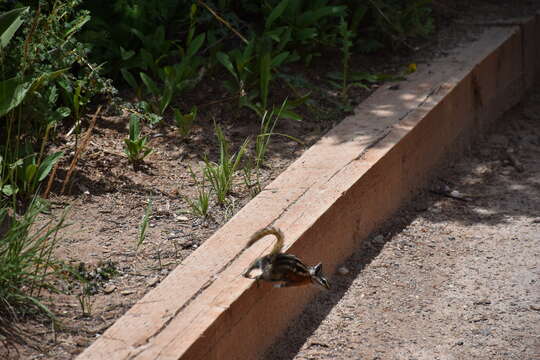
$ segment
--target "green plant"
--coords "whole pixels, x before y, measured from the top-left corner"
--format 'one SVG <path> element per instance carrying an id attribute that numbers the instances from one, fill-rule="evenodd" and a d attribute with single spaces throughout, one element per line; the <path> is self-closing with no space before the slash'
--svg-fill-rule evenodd
<path id="1" fill-rule="evenodd" d="M 217 163 L 210 162 L 206 157 L 204 172 L 206 178 L 210 183 L 217 196 L 218 203 L 225 204 L 228 195 L 232 189 L 233 181 L 233 176 L 239 168 L 241 161 L 249 143 L 249 139 L 246 139 L 236 154 L 230 155 L 229 150 L 229 143 L 225 137 L 220 127 L 216 125 L 215 128 L 216 135 L 219 145 L 219 162 Z"/>
<path id="2" fill-rule="evenodd" d="M 38 226 L 37 217 L 46 207 L 45 203 L 35 198 L 22 214 L 18 215 L 4 204 L 0 205 L 0 318 L 7 317 L 14 317 L 18 314 L 35 311 L 54 319 L 53 313 L 41 302 L 40 298 L 42 290 L 56 291 L 53 283 L 57 273 L 54 252 L 58 231 L 65 226 L 65 211 L 55 223 L 52 219 Z"/>
<path id="3" fill-rule="evenodd" d="M 263 165 L 269 142 L 270 142 L 271 137 L 274 133 L 274 129 L 281 115 L 281 111 L 286 107 L 287 101 L 286 99 L 277 112 L 273 110 L 271 111 L 266 111 L 261 118 L 260 131 L 256 138 L 255 143 L 255 162 L 256 168 L 260 168 Z"/>
<path id="4" fill-rule="evenodd" d="M 193 106 L 190 112 L 186 114 L 182 114 L 180 110 L 175 108 L 174 111 L 174 115 L 175 123 L 181 136 L 185 137 L 189 134 L 197 115 L 197 107 Z"/>
<path id="5" fill-rule="evenodd" d="M 99 261 L 96 266 L 89 266 L 83 262 L 80 262 L 75 266 L 60 261 L 57 267 L 63 275 L 64 279 L 68 282 L 66 292 L 71 293 L 74 288 L 78 290 L 76 294 L 83 317 L 91 316 L 94 300 L 92 296 L 98 293 L 103 284 L 118 274 L 115 262 L 110 261 Z"/>
<path id="6" fill-rule="evenodd" d="M 28 143 L 26 149 L 26 154 L 19 154 L 23 156 L 13 162 L 4 165 L 2 156 L 0 156 L 0 167 L 6 166 L 8 168 L 6 185 L 0 182 L 0 189 L 3 194 L 7 196 L 17 195 L 20 192 L 26 196 L 30 196 L 36 192 L 40 183 L 45 179 L 59 159 L 63 156 L 63 152 L 58 152 L 49 155 L 42 159 L 40 154 L 34 153 Z"/>
<path id="7" fill-rule="evenodd" d="M 196 54 L 203 44 L 205 39 L 205 34 L 200 34 L 191 41 L 190 39 L 186 50 L 180 48 L 181 62 L 172 65 L 158 66 L 157 61 L 153 68 L 156 75 L 163 84 L 163 90 L 161 90 L 156 82 L 144 72 L 140 72 L 139 75 L 147 90 L 153 97 L 154 111 L 161 115 L 163 114 L 170 104 L 174 95 L 192 87 L 201 80 L 202 74 L 199 69 L 202 64 L 202 58 Z"/>
<path id="8" fill-rule="evenodd" d="M 91 64 L 86 57 L 89 47 L 77 41 L 75 36 L 90 18 L 87 12 L 74 10 L 79 4 L 80 0 L 59 0 L 49 3 L 40 3 L 39 10 L 35 11 L 29 7 L 13 9 L 0 15 L 0 59 L 2 66 L 0 73 L 0 177 L 0 194 L 4 196 L 16 195 L 33 196 L 40 183 L 63 154 L 59 152 L 47 155 L 48 142 L 55 136 L 57 124 L 73 114 L 75 121 L 74 129 L 78 128 L 81 115 L 81 106 L 85 105 L 91 97 L 101 93 L 113 94 L 111 84 L 99 75 L 98 68 Z M 17 30 L 21 36 L 14 36 Z M 24 104 L 24 112 L 20 109 Z"/>
<path id="9" fill-rule="evenodd" d="M 243 173 L 243 177 L 245 186 L 249 189 L 251 197 L 256 196 L 262 190 L 261 186 L 260 175 L 260 168 L 255 165 L 255 161 L 248 159 L 246 163 L 242 169 Z"/>
<path id="10" fill-rule="evenodd" d="M 79 303 L 83 317 L 90 317 L 92 313 L 93 300 L 91 290 L 91 284 L 84 279 L 80 283 L 81 289 L 80 293 L 76 296 Z"/>
<path id="11" fill-rule="evenodd" d="M 373 21 L 372 29 L 366 38 L 371 40 L 371 44 L 368 43 L 367 50 L 377 50 L 384 46 L 384 43 L 388 43 L 394 48 L 404 45 L 412 49 L 408 42 L 408 38 L 421 37 L 426 37 L 433 31 L 434 27 L 430 5 L 433 0 L 417 0 L 404 2 L 399 0 L 368 0 L 368 7 L 366 16 Z"/>
<path id="12" fill-rule="evenodd" d="M 205 182 L 205 177 L 204 173 L 201 181 L 198 180 L 197 177 L 191 167 L 188 167 L 191 177 L 194 182 L 197 189 L 197 196 L 193 201 L 190 197 L 185 197 L 185 199 L 188 204 L 190 208 L 190 212 L 194 215 L 201 217 L 206 217 L 208 214 L 210 193 L 206 187 Z"/>
<path id="13" fill-rule="evenodd" d="M 138 116 L 134 115 L 131 115 L 129 125 L 129 137 L 126 139 L 124 139 L 125 145 L 124 151 L 128 157 L 128 160 L 134 164 L 141 162 L 146 156 L 150 155 L 154 151 L 149 147 L 147 146 L 148 140 L 148 136 L 141 136 L 140 123 Z"/>
<path id="14" fill-rule="evenodd" d="M 228 53 L 221 52 L 217 52 L 216 57 L 217 59 L 233 77 L 234 81 L 225 80 L 223 84 L 232 94 L 237 93 L 241 105 L 242 103 L 241 99 L 247 96 L 249 86 L 253 81 L 255 75 L 253 67 L 254 54 L 254 47 L 255 41 L 251 39 L 242 50 L 238 49 L 234 49 Z"/>
<path id="15" fill-rule="evenodd" d="M 139 248 L 143 243 L 145 239 L 148 226 L 150 217 L 152 213 L 152 202 L 149 198 L 148 202 L 147 206 L 146 206 L 144 215 L 139 226 L 139 233 L 138 240 L 136 246 L 137 251 Z"/>

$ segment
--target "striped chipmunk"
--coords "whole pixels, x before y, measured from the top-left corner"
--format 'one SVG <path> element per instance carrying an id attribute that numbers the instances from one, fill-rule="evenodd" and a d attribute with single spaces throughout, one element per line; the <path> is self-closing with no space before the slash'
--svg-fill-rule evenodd
<path id="1" fill-rule="evenodd" d="M 284 236 L 282 231 L 274 227 L 268 227 L 258 231 L 252 235 L 245 248 L 247 248 L 262 238 L 268 235 L 274 235 L 276 238 L 276 242 L 270 253 L 255 260 L 244 273 L 243 276 L 247 278 L 254 279 L 249 274 L 255 269 L 259 269 L 263 272 L 255 278 L 259 287 L 259 280 L 263 280 L 271 282 L 282 282 L 273 286 L 278 288 L 285 287 L 300 286 L 312 283 L 320 286 L 326 289 L 330 289 L 330 284 L 324 276 L 322 272 L 322 264 L 320 263 L 314 266 L 308 266 L 295 256 L 291 254 L 285 254 L 281 252 L 284 244 Z"/>

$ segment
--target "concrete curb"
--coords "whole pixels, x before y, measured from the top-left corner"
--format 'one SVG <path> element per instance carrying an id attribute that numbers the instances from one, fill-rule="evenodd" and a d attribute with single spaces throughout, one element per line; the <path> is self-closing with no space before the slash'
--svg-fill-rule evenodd
<path id="1" fill-rule="evenodd" d="M 386 219 L 423 184 L 429 173 L 450 151 L 466 144 L 473 133 L 517 103 L 540 73 L 540 16 L 536 15 L 517 26 L 492 27 L 486 30 L 479 40 L 443 59 L 421 68 L 396 90 L 382 87 L 358 107 L 354 114 L 343 121 L 312 147 L 170 274 L 159 286 L 152 290 L 79 356 L 79 360 L 102 359 L 253 359 L 263 352 L 299 313 L 317 290 L 313 287 L 274 289 L 266 283 L 259 288 L 240 275 L 254 258 L 267 252 L 271 244 L 264 240 L 244 251 L 243 247 L 252 232 L 271 224 L 280 227 L 286 235 L 286 249 L 310 263 L 323 261 L 327 275 L 333 274 L 336 266 L 345 260 L 364 238 Z"/>

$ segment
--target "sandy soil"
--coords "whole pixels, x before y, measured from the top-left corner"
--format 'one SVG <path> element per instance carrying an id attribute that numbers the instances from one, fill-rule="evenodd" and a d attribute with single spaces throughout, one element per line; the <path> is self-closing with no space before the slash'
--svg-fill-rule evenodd
<path id="1" fill-rule="evenodd" d="M 540 229 L 540 83 L 526 101 L 500 119 L 491 133 L 475 143 L 470 152 L 447 168 L 441 170 L 438 178 L 420 195 L 398 213 L 376 234 L 372 235 L 344 266 L 352 272 L 335 280 L 332 292 L 322 292 L 309 306 L 298 321 L 268 353 L 266 359 L 367 359 L 371 360 L 402 359 L 514 359 L 527 360 L 540 359 Z M 465 200 L 441 196 L 438 192 L 445 185 Z"/>

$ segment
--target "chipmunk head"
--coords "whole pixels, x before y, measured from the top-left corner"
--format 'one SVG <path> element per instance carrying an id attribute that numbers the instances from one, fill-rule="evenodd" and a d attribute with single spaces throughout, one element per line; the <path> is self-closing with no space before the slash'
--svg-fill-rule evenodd
<path id="1" fill-rule="evenodd" d="M 326 289 L 330 289 L 330 284 L 326 278 L 324 276 L 322 272 L 322 264 L 320 263 L 316 265 L 311 267 L 310 267 L 309 271 L 311 275 L 312 282 L 316 283 L 317 284 Z"/>

